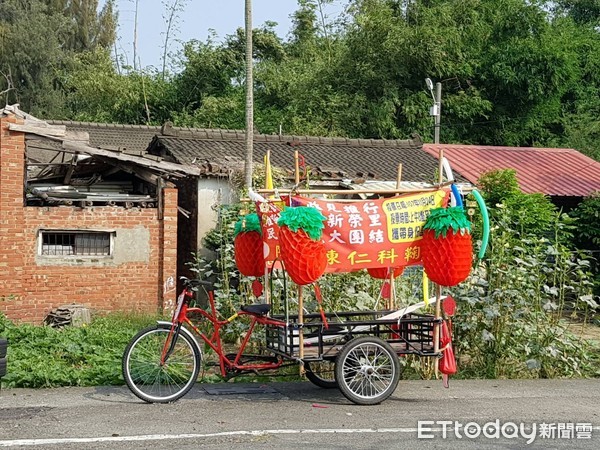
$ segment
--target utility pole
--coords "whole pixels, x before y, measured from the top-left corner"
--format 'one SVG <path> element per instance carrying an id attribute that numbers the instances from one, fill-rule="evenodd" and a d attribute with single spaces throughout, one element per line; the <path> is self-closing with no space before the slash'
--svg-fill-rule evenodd
<path id="1" fill-rule="evenodd" d="M 245 178 L 246 189 L 252 188 L 252 173 L 253 151 L 253 69 L 252 34 L 252 11 L 251 0 L 245 0 L 245 24 L 246 46 L 245 58 L 246 68 L 246 131 L 245 135 L 246 139 Z"/>
<path id="2" fill-rule="evenodd" d="M 434 117 L 435 121 L 434 132 L 434 143 L 437 144 L 439 143 L 440 126 L 441 112 L 441 95 L 442 87 L 440 82 L 436 82 L 436 91 L 434 95 L 433 88 L 433 81 L 429 78 L 424 79 L 427 87 L 430 92 L 433 99 L 434 104 L 430 109 L 430 115 Z"/>
<path id="3" fill-rule="evenodd" d="M 436 91 L 434 101 L 435 113 L 436 111 L 435 117 L 434 140 L 434 144 L 439 144 L 440 133 L 441 111 L 441 97 L 442 87 L 441 82 L 436 82 Z"/>

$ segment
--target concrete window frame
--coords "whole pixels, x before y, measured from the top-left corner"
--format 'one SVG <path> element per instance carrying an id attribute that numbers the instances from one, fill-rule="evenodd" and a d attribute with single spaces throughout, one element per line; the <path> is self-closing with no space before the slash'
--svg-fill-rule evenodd
<path id="1" fill-rule="evenodd" d="M 38 232 L 37 252 L 38 256 L 45 258 L 93 258 L 112 257 L 114 254 L 114 247 L 116 230 L 65 229 L 40 229 Z"/>

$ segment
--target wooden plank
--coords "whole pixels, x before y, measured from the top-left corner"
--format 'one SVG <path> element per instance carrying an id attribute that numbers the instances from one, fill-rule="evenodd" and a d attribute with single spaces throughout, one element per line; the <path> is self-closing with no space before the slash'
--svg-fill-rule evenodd
<path id="1" fill-rule="evenodd" d="M 40 136 L 44 136 L 53 138 L 60 137 L 65 137 L 67 133 L 66 130 L 66 126 L 58 125 L 56 126 L 52 125 L 42 126 L 39 124 L 17 124 L 9 123 L 9 130 L 27 133 L 35 134 Z"/>
<path id="2" fill-rule="evenodd" d="M 285 189 L 276 189 L 280 194 L 287 193 L 292 193 L 298 195 L 321 194 L 346 195 L 367 194 L 389 194 L 408 193 L 429 192 L 436 191 L 441 187 L 449 186 L 452 182 L 446 182 L 430 187 L 407 188 L 387 189 L 378 189 L 380 190 L 372 189 L 355 190 L 349 189 L 301 189 L 297 190 Z M 275 190 L 260 189 L 256 191 L 261 194 L 274 194 Z"/>
<path id="3" fill-rule="evenodd" d="M 77 164 L 78 158 L 78 153 L 72 154 L 72 158 L 64 178 L 63 183 L 63 184 L 67 185 L 70 183 L 72 175 L 74 171 Z"/>
<path id="4" fill-rule="evenodd" d="M 192 166 L 162 161 L 155 161 L 144 157 L 132 155 L 120 152 L 115 152 L 108 150 L 91 147 L 80 143 L 64 141 L 63 148 L 67 151 L 86 153 L 95 156 L 100 156 L 121 161 L 134 163 L 147 168 L 154 169 L 168 173 L 175 172 L 184 173 L 189 175 L 200 176 L 201 172 L 199 168 Z"/>

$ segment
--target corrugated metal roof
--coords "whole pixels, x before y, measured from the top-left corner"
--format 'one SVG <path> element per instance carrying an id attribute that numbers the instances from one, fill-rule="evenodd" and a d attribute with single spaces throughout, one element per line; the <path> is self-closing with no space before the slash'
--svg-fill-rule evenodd
<path id="1" fill-rule="evenodd" d="M 515 169 L 521 191 L 528 193 L 541 193 L 552 196 L 564 196 L 585 197 L 596 191 L 600 191 L 600 163 L 573 149 L 561 148 L 543 148 L 439 144 L 424 144 L 423 149 L 432 156 L 438 157 L 440 149 L 451 164 L 453 171 L 460 174 L 471 182 L 475 184 L 481 175 L 492 170 L 503 169 Z"/>

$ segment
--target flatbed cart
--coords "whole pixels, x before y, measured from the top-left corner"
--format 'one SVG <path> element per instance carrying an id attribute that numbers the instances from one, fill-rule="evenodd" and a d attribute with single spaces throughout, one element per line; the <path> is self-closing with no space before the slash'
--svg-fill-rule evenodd
<path id="1" fill-rule="evenodd" d="M 441 324 L 443 319 L 426 314 L 409 313 L 396 318 L 394 311 L 356 311 L 325 314 L 327 322 L 323 322 L 321 314 L 304 314 L 302 326 L 297 315 L 272 317 L 287 322 L 287 327 L 266 326 L 266 345 L 268 350 L 286 359 L 295 359 L 301 361 L 305 367 L 307 378 L 321 388 L 339 388 L 343 395 L 356 404 L 371 405 L 380 403 L 389 397 L 396 389 L 404 366 L 398 358 L 411 354 L 438 358 L 441 354 L 434 344 L 435 324 Z"/>

